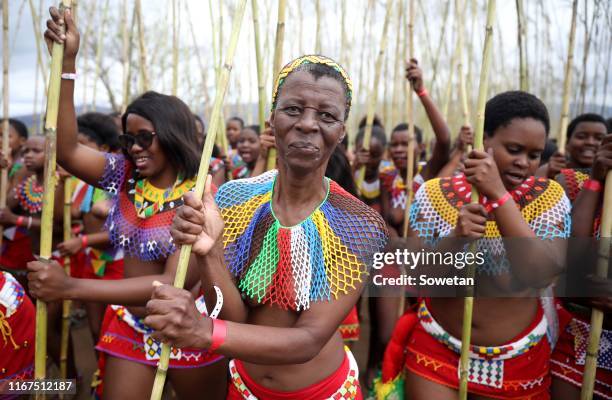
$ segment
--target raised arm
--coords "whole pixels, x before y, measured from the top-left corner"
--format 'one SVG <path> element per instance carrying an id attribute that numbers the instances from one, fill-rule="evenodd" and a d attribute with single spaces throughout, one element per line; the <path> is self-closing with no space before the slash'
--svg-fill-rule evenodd
<path id="1" fill-rule="evenodd" d="M 78 130 L 74 102 L 74 87 L 75 81 L 71 79 L 61 79 L 59 111 L 57 123 L 57 161 L 67 171 L 90 184 L 97 185 L 104 172 L 105 160 L 103 153 L 78 143 L 77 138 Z M 52 19 L 47 20 L 47 29 L 44 36 L 50 51 L 54 42 L 64 44 L 64 55 L 62 65 L 62 73 L 76 73 L 76 58 L 79 46 L 79 33 L 72 17 L 70 9 L 66 9 L 63 16 L 56 7 L 51 7 L 50 12 Z M 66 30 L 63 35 L 59 28 L 65 24 Z"/>
<path id="2" fill-rule="evenodd" d="M 473 144 L 473 132 L 470 126 L 462 126 L 454 147 L 450 155 L 448 163 L 441 169 L 437 175 L 437 177 L 446 177 L 453 176 L 462 163 L 463 157 L 468 146 Z"/>
<path id="3" fill-rule="evenodd" d="M 418 95 L 425 110 L 436 137 L 435 143 L 431 159 L 427 163 L 423 169 L 421 174 L 425 180 L 431 179 L 437 176 L 440 171 L 448 162 L 451 143 L 450 136 L 450 131 L 444 119 L 426 90 L 423 82 L 422 71 L 418 65 L 418 61 L 412 57 L 406 68 L 406 77 L 412 84 L 413 89 Z"/>

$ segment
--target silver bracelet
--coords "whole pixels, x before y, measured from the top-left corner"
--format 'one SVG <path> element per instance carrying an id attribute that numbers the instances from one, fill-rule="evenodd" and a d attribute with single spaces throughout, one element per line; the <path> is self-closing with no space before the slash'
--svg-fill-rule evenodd
<path id="1" fill-rule="evenodd" d="M 62 73 L 61 75 L 61 79 L 68 80 L 76 80 L 77 76 L 77 74 L 75 73 Z"/>

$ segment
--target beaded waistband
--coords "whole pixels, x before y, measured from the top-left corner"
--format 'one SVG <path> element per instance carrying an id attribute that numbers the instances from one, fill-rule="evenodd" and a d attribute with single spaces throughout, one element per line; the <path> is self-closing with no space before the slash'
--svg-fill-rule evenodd
<path id="1" fill-rule="evenodd" d="M 540 320 L 530 331 L 514 342 L 499 346 L 484 346 L 470 345 L 470 358 L 503 360 L 513 358 L 525 353 L 538 344 L 543 339 L 546 334 L 548 322 L 545 315 L 542 313 Z M 432 317 L 423 299 L 420 304 L 418 311 L 419 320 L 425 331 L 446 346 L 457 353 L 461 352 L 461 341 L 444 330 L 444 328 Z"/>

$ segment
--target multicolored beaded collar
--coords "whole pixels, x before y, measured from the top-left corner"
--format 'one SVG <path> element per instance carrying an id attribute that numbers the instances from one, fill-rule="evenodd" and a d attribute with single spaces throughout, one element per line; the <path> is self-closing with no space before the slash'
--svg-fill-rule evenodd
<path id="1" fill-rule="evenodd" d="M 113 197 L 113 203 L 107 219 L 106 226 L 109 232 L 111 242 L 115 248 L 123 250 L 126 256 L 134 257 L 144 261 L 153 261 L 165 258 L 177 250 L 170 234 L 170 228 L 176 210 L 182 203 L 182 195 L 193 188 L 195 184 L 194 179 L 186 179 L 165 196 L 163 192 L 160 197 L 165 201 L 159 203 L 145 218 L 139 217 L 136 202 L 137 183 L 141 180 L 136 169 L 123 155 L 111 154 L 106 153 L 105 171 L 99 185 Z M 154 193 L 150 199 L 147 191 L 143 187 L 141 203 L 145 208 L 159 200 Z M 152 188 L 150 193 L 163 191 L 163 189 Z"/>
<path id="2" fill-rule="evenodd" d="M 273 170 L 256 177 L 228 182 L 219 189 L 216 199 L 225 223 L 224 236 L 225 258 L 229 269 L 239 280 L 239 288 L 246 295 L 261 303 L 277 305 L 285 309 L 298 310 L 308 309 L 311 302 L 330 301 L 346 293 L 362 280 L 367 271 L 374 253 L 382 250 L 387 240 L 387 231 L 384 222 L 378 213 L 349 194 L 333 181 L 326 179 L 327 196 L 311 215 L 298 224 L 290 227 L 282 225 L 274 215 L 271 202 L 277 171 Z"/>
<path id="3" fill-rule="evenodd" d="M 17 187 L 15 191 L 15 195 L 21 209 L 31 214 L 39 214 L 42 210 L 44 187 L 39 184 L 35 175 L 31 175 L 31 176 L 23 180 Z"/>

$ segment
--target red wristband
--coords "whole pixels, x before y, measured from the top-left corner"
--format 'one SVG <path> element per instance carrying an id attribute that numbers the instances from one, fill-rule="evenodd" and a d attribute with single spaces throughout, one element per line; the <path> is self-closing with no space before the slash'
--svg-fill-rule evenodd
<path id="1" fill-rule="evenodd" d="M 417 95 L 418 97 L 422 97 L 428 94 L 427 89 L 423 87 L 420 91 L 417 92 Z"/>
<path id="2" fill-rule="evenodd" d="M 219 319 L 212 319 L 213 324 L 212 341 L 210 348 L 207 350 L 211 353 L 217 350 L 224 342 L 226 338 L 227 334 L 227 330 L 226 321 Z"/>
<path id="3" fill-rule="evenodd" d="M 592 179 L 587 179 L 583 184 L 582 188 L 586 190 L 587 190 L 595 192 L 601 192 L 603 189 L 603 185 L 598 180 Z"/>
<path id="4" fill-rule="evenodd" d="M 81 244 L 82 248 L 86 248 L 88 244 L 88 236 L 86 235 L 82 235 L 81 238 Z"/>
<path id="5" fill-rule="evenodd" d="M 24 216 L 18 216 L 16 220 L 16 221 L 15 225 L 19 227 L 23 226 L 24 218 L 25 220 Z"/>
<path id="6" fill-rule="evenodd" d="M 485 206 L 485 211 L 489 212 L 493 211 L 498 208 L 505 204 L 508 200 L 512 198 L 512 195 L 508 192 L 506 192 L 502 197 L 497 200 L 493 201 L 489 200 Z"/>

